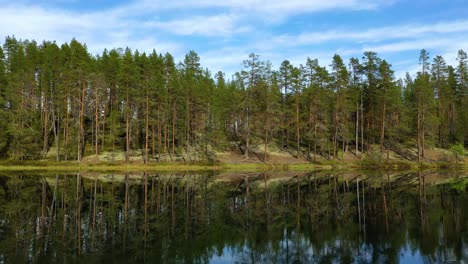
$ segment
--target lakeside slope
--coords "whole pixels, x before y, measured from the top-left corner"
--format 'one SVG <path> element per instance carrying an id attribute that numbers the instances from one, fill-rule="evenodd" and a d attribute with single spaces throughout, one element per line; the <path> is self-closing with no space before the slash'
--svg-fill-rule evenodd
<path id="1" fill-rule="evenodd" d="M 349 151 L 342 153 L 336 158 L 318 156 L 314 159 L 306 156 L 298 157 L 289 151 L 272 151 L 267 154 L 267 162 L 264 161 L 265 154 L 253 152 L 248 158 L 244 157 L 240 151 L 234 151 L 215 153 L 213 159 L 209 161 L 194 161 L 182 156 L 174 158 L 163 157 L 159 160 L 150 160 L 146 165 L 138 151 L 134 152 L 128 164 L 124 162 L 122 153 L 103 153 L 98 156 L 93 155 L 85 157 L 81 162 L 71 161 L 53 161 L 49 159 L 34 161 L 18 161 L 6 160 L 0 161 L 0 170 L 5 171 L 47 170 L 52 171 L 194 171 L 211 170 L 234 171 L 269 171 L 273 170 L 284 171 L 301 171 L 343 169 L 362 169 L 377 168 L 395 170 L 426 168 L 441 168 L 468 169 L 468 159 L 465 155 L 461 160 L 456 161 L 452 154 L 446 150 L 434 148 L 426 151 L 426 156 L 420 164 L 411 157 L 413 150 L 407 149 L 405 155 L 391 151 L 382 153 L 374 151 L 362 154 Z"/>

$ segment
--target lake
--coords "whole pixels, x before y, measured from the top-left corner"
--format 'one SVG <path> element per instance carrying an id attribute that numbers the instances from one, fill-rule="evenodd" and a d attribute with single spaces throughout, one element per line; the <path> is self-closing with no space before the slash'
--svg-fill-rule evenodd
<path id="1" fill-rule="evenodd" d="M 466 173 L 442 171 L 390 172 L 376 171 L 332 172 L 304 172 L 226 173 L 217 172 L 98 174 L 86 173 L 76 174 L 18 173 L 0 172 L 0 263 L 271 263 L 468 263 L 468 178 Z"/>

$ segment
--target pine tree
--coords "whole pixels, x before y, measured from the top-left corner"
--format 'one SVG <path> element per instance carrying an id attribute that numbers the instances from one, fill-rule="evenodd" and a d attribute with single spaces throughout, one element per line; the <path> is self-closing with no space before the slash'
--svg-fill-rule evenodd
<path id="1" fill-rule="evenodd" d="M 9 149 L 9 153 L 12 158 L 21 160 L 28 159 L 34 159 L 38 158 L 40 154 L 39 149 L 41 139 L 40 130 L 40 121 L 37 114 L 36 104 L 34 104 L 34 83 L 30 82 L 30 76 L 28 76 L 28 64 L 23 43 L 19 42 L 14 38 L 7 37 L 4 44 L 4 49 L 6 57 L 7 86 L 5 89 L 5 98 L 8 109 L 9 115 L 7 127 L 7 132 L 10 137 Z"/>
<path id="2" fill-rule="evenodd" d="M 164 81 L 165 93 L 167 93 L 165 105 L 167 106 L 165 115 L 167 119 L 166 119 L 164 127 L 164 144 L 165 152 L 170 153 L 171 160 L 175 158 L 176 144 L 176 129 L 178 117 L 177 112 L 176 105 L 183 105 L 183 102 L 179 102 L 183 97 L 181 93 L 178 73 L 174 62 L 174 58 L 168 52 L 164 56 Z M 169 134 L 169 129 L 171 130 Z"/>
<path id="3" fill-rule="evenodd" d="M 363 140 L 364 136 L 363 129 L 364 120 L 363 115 L 363 102 L 362 79 L 362 66 L 357 58 L 350 58 L 349 66 L 350 70 L 351 86 L 352 90 L 351 92 L 353 96 L 352 97 L 355 103 L 355 114 L 354 112 L 355 120 L 355 148 L 356 156 L 358 156 L 359 150 L 359 143 L 361 143 L 361 151 L 363 151 Z M 361 131 L 361 142 L 359 139 L 359 131 Z"/>
<path id="4" fill-rule="evenodd" d="M 32 40 L 18 40 L 8 36 L 0 49 L 0 158 L 29 159 L 49 158 L 51 150 L 55 150 L 55 160 L 80 160 L 92 154 L 97 158 L 102 151 L 125 151 L 125 161 L 130 162 L 131 150 L 140 149 L 145 164 L 151 159 L 162 160 L 166 158 L 189 161 L 212 160 L 213 149 L 228 150 L 235 142 L 247 160 L 254 154 L 264 162 L 269 162 L 268 149 L 271 144 L 277 144 L 299 158 L 307 145 L 307 157 L 315 162 L 320 155 L 328 159 L 337 157 L 341 148 L 344 153 L 353 142 L 357 156 L 370 149 L 372 144 L 380 144 L 381 155 L 392 149 L 399 151 L 401 145 L 411 145 L 417 140 L 418 160 L 425 157 L 425 149 L 433 145 L 445 148 L 467 141 L 468 103 L 467 55 L 463 50 L 459 50 L 455 67 L 447 64 L 442 56 L 436 56 L 429 64 L 429 53 L 421 49 L 420 57 L 421 69 L 414 79 L 408 74 L 404 80 L 395 80 L 391 65 L 371 51 L 365 52 L 362 62 L 352 57 L 347 68 L 338 54 L 333 55 L 330 74 L 317 60 L 308 58 L 304 65 L 295 66 L 285 59 L 275 71 L 269 61 L 261 61 L 258 55 L 252 53 L 243 63 L 243 69 L 228 80 L 221 71 L 212 76 L 210 70 L 202 68 L 198 54 L 191 50 L 178 65 L 171 54 L 144 53 L 123 49 L 104 50 L 100 56 L 90 56 L 85 45 L 74 39 L 59 46 L 55 42 L 45 41 L 39 44 Z M 253 146 L 263 144 L 263 155 L 254 152 Z"/>
<path id="5" fill-rule="evenodd" d="M 334 106 L 332 111 L 333 121 L 333 155 L 336 159 L 336 155 L 338 146 L 338 141 L 339 135 L 344 145 L 347 134 L 348 124 L 347 126 L 348 116 L 348 112 L 347 98 L 349 79 L 349 74 L 344 63 L 342 59 L 339 55 L 335 54 L 333 58 L 331 66 L 332 70 L 332 91 L 335 97 Z"/>
<path id="6" fill-rule="evenodd" d="M 381 59 L 377 57 L 377 53 L 370 51 L 365 51 L 363 59 L 363 73 L 366 79 L 364 90 L 364 102 L 366 114 L 365 119 L 367 131 L 367 144 L 375 144 L 376 124 L 376 120 L 377 96 L 377 82 L 378 70 Z"/>
<path id="7" fill-rule="evenodd" d="M 434 92 L 437 103 L 438 135 L 438 142 L 439 146 L 443 147 L 447 145 L 448 127 L 448 122 L 447 117 L 449 99 L 453 97 L 448 87 L 447 78 L 447 66 L 445 61 L 442 56 L 437 56 L 433 58 L 433 63 L 431 69 L 431 81 L 434 88 Z"/>
<path id="8" fill-rule="evenodd" d="M 70 103 L 70 107 L 72 114 L 77 122 L 77 128 L 76 143 L 77 161 L 81 161 L 84 155 L 86 143 L 86 139 L 85 120 L 87 107 L 88 85 L 90 70 L 91 59 L 86 46 L 73 39 L 70 43 L 70 49 L 69 68 L 71 76 L 71 96 L 69 97 Z"/>
<path id="9" fill-rule="evenodd" d="M 264 72 L 265 62 L 259 60 L 259 55 L 253 53 L 249 55 L 249 59 L 243 61 L 243 65 L 245 70 L 242 73 L 242 77 L 243 83 L 245 80 L 245 88 L 243 98 L 243 104 L 245 111 L 245 115 L 243 124 L 245 133 L 245 148 L 244 155 L 245 159 L 249 159 L 249 154 L 251 145 L 252 135 L 252 126 L 254 122 L 252 118 L 254 114 L 254 107 L 255 93 L 256 87 L 262 79 Z"/>
<path id="10" fill-rule="evenodd" d="M 43 125 L 43 149 L 42 151 L 44 156 L 46 155 L 50 146 L 51 140 L 49 140 L 51 133 L 55 143 L 56 161 L 59 161 L 61 153 L 60 148 L 60 137 L 61 117 L 62 113 L 64 96 L 60 84 L 60 79 L 59 79 L 61 68 L 57 62 L 60 61 L 61 52 L 59 46 L 54 42 L 44 42 L 41 46 L 43 59 L 41 64 L 38 69 L 38 75 L 40 78 L 41 96 L 43 103 L 43 109 L 42 113 Z"/>
<path id="11" fill-rule="evenodd" d="M 426 140 L 426 133 L 430 132 L 431 128 L 430 126 L 434 123 L 433 120 L 434 96 L 433 90 L 432 90 L 430 85 L 429 66 L 429 53 L 423 48 L 420 53 L 419 61 L 421 65 L 421 70 L 418 75 L 415 81 L 415 89 L 417 104 L 417 131 L 418 153 L 418 162 L 420 162 L 420 157 L 425 157 Z"/>
<path id="12" fill-rule="evenodd" d="M 463 136 L 464 145 L 467 146 L 468 144 L 468 101 L 466 97 L 468 96 L 468 58 L 466 52 L 463 50 L 459 50 L 457 56 L 458 65 L 456 69 L 458 87 L 457 92 L 457 96 L 459 99 L 459 111 L 460 121 L 458 130 L 464 131 Z"/>
<path id="13" fill-rule="evenodd" d="M 393 88 L 394 84 L 393 77 L 393 72 L 391 69 L 391 65 L 386 62 L 384 59 L 379 66 L 378 85 L 377 85 L 380 102 L 381 109 L 380 110 L 381 114 L 380 123 L 381 124 L 380 129 L 380 151 L 382 156 L 384 149 L 385 129 L 386 129 L 385 124 L 388 123 L 387 112 L 387 103 L 389 98 L 390 92 Z"/>
<path id="14" fill-rule="evenodd" d="M 9 117 L 10 105 L 7 100 L 7 95 L 6 97 L 8 83 L 7 80 L 7 76 L 6 69 L 4 61 L 5 61 L 5 56 L 2 48 L 0 45 L 0 158 L 6 158 L 10 142 L 10 137 L 8 132 L 8 128 L 7 124 L 9 123 Z"/>
<path id="15" fill-rule="evenodd" d="M 291 96 L 290 96 L 292 72 L 293 70 L 293 66 L 288 60 L 284 60 L 281 64 L 280 68 L 278 73 L 279 81 L 282 87 L 282 114 L 283 112 L 281 128 L 282 126 L 282 141 L 281 145 L 283 149 L 289 147 L 289 129 L 291 125 L 290 122 L 292 114 L 291 111 L 293 110 L 289 108 L 291 101 Z"/>

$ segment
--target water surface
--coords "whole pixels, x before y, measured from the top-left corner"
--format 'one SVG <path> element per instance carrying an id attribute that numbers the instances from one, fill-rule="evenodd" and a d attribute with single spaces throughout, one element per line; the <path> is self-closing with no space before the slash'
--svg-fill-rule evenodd
<path id="1" fill-rule="evenodd" d="M 304 173 L 284 172 L 256 173 L 229 173 L 121 174 L 66 174 L 13 173 L 0 175 L 0 263 L 76 263 L 80 262 L 95 263 L 415 263 L 468 262 L 468 182 L 465 174 L 436 171 L 424 172 L 390 173 L 370 172 L 331 173 L 327 172 Z"/>

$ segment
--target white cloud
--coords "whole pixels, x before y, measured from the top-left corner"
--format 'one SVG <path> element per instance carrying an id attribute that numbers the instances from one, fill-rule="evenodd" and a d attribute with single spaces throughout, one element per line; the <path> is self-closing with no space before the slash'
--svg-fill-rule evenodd
<path id="1" fill-rule="evenodd" d="M 414 50 L 419 50 L 424 48 L 427 49 L 444 49 L 451 46 L 455 44 L 458 45 L 461 40 L 459 37 L 454 37 L 450 38 L 425 38 L 414 40 L 395 42 L 379 45 L 366 45 L 360 50 L 365 51 L 373 51 L 381 53 L 387 53 L 407 51 Z"/>
<path id="2" fill-rule="evenodd" d="M 113 48 L 130 46 L 134 49 L 138 49 L 142 51 L 150 51 L 154 48 L 162 52 L 175 52 L 179 50 L 180 45 L 169 41 L 162 41 L 149 34 L 147 35 L 139 29 L 139 21 L 132 19 L 122 19 L 119 14 L 111 11 L 100 11 L 92 13 L 83 13 L 75 12 L 59 9 L 46 9 L 41 7 L 17 5 L 18 6 L 8 5 L 10 6 L 0 7 L 0 36 L 14 36 L 19 39 L 35 39 L 36 41 L 49 40 L 54 40 L 58 43 L 69 42 L 73 37 L 82 42 L 86 43 L 91 53 L 95 54 L 102 52 L 104 48 Z M 138 36 L 135 34 L 141 34 L 144 36 Z"/>
<path id="3" fill-rule="evenodd" d="M 243 12 L 247 12 L 258 15 L 268 15 L 285 16 L 336 9 L 353 10 L 369 10 L 393 4 L 396 1 L 380 0 L 329 0 L 325 1 L 317 0 L 291 0 L 287 1 L 281 0 L 198 0 L 181 0 L 177 1 L 153 0 L 142 0 L 127 6 L 127 10 L 139 11 L 144 10 L 179 9 L 196 9 L 223 8 L 231 10 L 238 10 Z"/>
<path id="4" fill-rule="evenodd" d="M 248 27 L 237 27 L 239 17 L 231 14 L 221 14 L 223 15 L 207 16 L 196 16 L 187 18 L 170 20 L 168 21 L 153 21 L 142 24 L 144 26 L 150 28 L 160 29 L 174 34 L 185 35 L 219 36 L 225 36 L 248 31 Z"/>
<path id="5" fill-rule="evenodd" d="M 425 47 L 428 51 L 430 56 L 430 62 L 432 63 L 433 58 L 438 55 L 442 56 L 447 64 L 456 67 L 458 63 L 456 59 L 458 50 L 462 49 L 467 50 L 468 46 L 468 40 L 462 36 L 455 38 L 445 38 L 438 40 L 417 40 L 412 43 L 408 42 L 400 45 L 396 45 L 397 48 L 391 48 L 392 52 L 411 50 L 419 50 Z M 400 78 L 404 78 L 407 72 L 411 74 L 414 78 L 417 72 L 421 70 L 421 67 L 418 62 L 419 53 L 415 52 L 412 60 L 403 60 L 393 64 L 396 69 L 395 72 L 395 77 Z M 386 46 L 388 45 L 384 45 L 380 52 L 385 52 Z M 375 47 L 376 50 L 379 50 L 379 47 Z"/>
<path id="6" fill-rule="evenodd" d="M 280 52 L 276 49 L 264 49 L 255 45 L 241 46 L 236 46 L 226 47 L 216 50 L 207 51 L 200 54 L 201 62 L 203 66 L 211 70 L 213 74 L 220 70 L 226 73 L 226 78 L 230 79 L 234 73 L 243 70 L 242 62 L 248 59 L 249 53 L 256 53 L 261 61 L 267 61 L 271 62 L 273 70 L 278 69 L 278 68 L 284 60 L 289 60 L 292 65 L 299 67 L 300 64 L 305 64 L 308 56 L 313 59 L 317 58 L 321 66 L 328 66 L 331 62 L 332 57 L 334 53 L 332 52 L 314 52 L 310 54 L 305 52 L 302 50 L 298 50 L 286 52 Z"/>
<path id="7" fill-rule="evenodd" d="M 412 24 L 384 27 L 361 30 L 333 30 L 321 32 L 306 32 L 295 36 L 291 35 L 282 35 L 274 38 L 274 42 L 278 44 L 297 46 L 302 45 L 316 44 L 326 42 L 338 40 L 345 40 L 361 42 L 376 42 L 394 39 L 415 38 L 430 34 L 442 34 L 462 32 L 468 31 L 468 20 L 458 20 L 456 21 L 440 22 L 432 24 Z"/>
<path id="8" fill-rule="evenodd" d="M 15 35 L 18 39 L 55 40 L 59 43 L 67 42 L 74 37 L 85 43 L 93 54 L 101 53 L 104 48 L 108 49 L 128 46 L 133 49 L 149 52 L 154 49 L 158 52 L 171 52 L 176 59 L 183 58 L 183 51 L 194 49 L 200 53 L 202 65 L 213 71 L 222 70 L 229 76 L 242 68 L 242 62 L 252 52 L 260 54 L 263 60 L 270 60 L 276 69 L 283 59 L 287 59 L 297 66 L 305 61 L 307 57 L 318 58 L 323 67 L 329 64 L 334 53 L 341 54 L 345 60 L 350 56 L 360 57 L 365 50 L 371 50 L 393 56 L 388 59 L 398 71 L 409 69 L 417 63 L 417 52 L 414 56 L 414 64 L 406 57 L 407 63 L 401 63 L 397 53 L 425 48 L 438 50 L 442 55 L 451 54 L 447 62 L 451 62 L 456 54 L 456 50 L 467 47 L 468 19 L 464 19 L 421 24 L 413 23 L 371 28 L 333 27 L 329 30 L 305 32 L 297 34 L 274 35 L 276 27 L 287 25 L 285 18 L 295 19 L 293 15 L 335 10 L 374 10 L 390 5 L 396 1 L 376 0 L 330 0 L 326 1 L 308 0 L 181 0 L 177 1 L 149 0 L 141 0 L 115 7 L 109 7 L 91 12 L 84 12 L 55 8 L 45 8 L 51 4 L 42 5 L 31 0 L 19 0 L 15 2 L 0 0 L 0 28 L 0 36 Z M 75 1 L 73 0 L 55 0 L 59 1 Z M 296 32 L 293 28 L 289 32 Z"/>
<path id="9" fill-rule="evenodd" d="M 374 51 L 385 57 L 394 67 L 396 77 L 404 77 L 405 73 L 409 72 L 414 75 L 419 70 L 418 59 L 419 51 L 423 48 L 428 49 L 432 57 L 440 54 L 445 58 L 447 63 L 451 65 L 456 65 L 455 59 L 458 49 L 468 49 L 468 40 L 465 38 L 468 33 L 468 19 L 460 19 L 462 20 L 444 21 L 428 24 L 407 24 L 367 29 L 361 30 L 357 29 L 347 30 L 332 30 L 320 32 L 306 32 L 296 35 L 283 35 L 274 37 L 270 44 L 271 49 L 283 50 L 306 49 L 321 50 L 322 57 L 329 60 L 320 60 L 321 64 L 326 65 L 335 52 L 345 57 L 354 56 L 360 58 L 364 51 Z M 399 54 L 409 51 L 414 51 L 414 57 L 410 58 L 402 58 Z M 329 48 L 330 45 L 335 48 Z M 433 51 L 438 54 L 432 54 Z"/>

